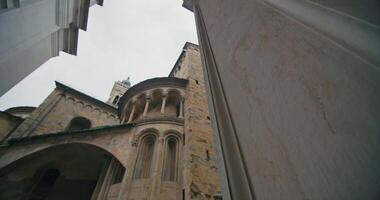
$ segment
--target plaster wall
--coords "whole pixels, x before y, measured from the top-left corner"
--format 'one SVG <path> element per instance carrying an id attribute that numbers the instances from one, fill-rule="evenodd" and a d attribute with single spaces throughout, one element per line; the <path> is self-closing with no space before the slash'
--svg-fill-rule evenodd
<path id="1" fill-rule="evenodd" d="M 378 157 L 380 140 L 380 93 L 379 64 L 345 46 L 345 43 L 320 32 L 312 26 L 296 19 L 284 11 L 279 10 L 264 1 L 226 0 L 199 1 L 200 7 L 224 92 L 243 159 L 254 194 L 257 200 L 268 199 L 379 199 L 380 161 Z M 355 12 L 354 16 L 366 20 L 368 15 L 347 3 L 343 7 L 333 3 L 339 1 L 317 1 L 349 15 Z M 370 21 L 377 24 L 378 20 L 371 16 Z M 373 10 L 364 4 L 365 10 Z M 223 151 L 227 152 L 229 147 L 225 146 Z"/>

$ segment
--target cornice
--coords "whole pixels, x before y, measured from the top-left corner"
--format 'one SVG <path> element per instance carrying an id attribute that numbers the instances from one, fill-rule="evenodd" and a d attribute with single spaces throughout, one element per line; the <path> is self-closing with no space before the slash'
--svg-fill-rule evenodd
<path id="1" fill-rule="evenodd" d="M 144 118 L 134 121 L 133 120 L 133 125 L 134 123 L 136 127 L 137 126 L 148 124 L 158 124 L 156 123 L 162 124 L 164 123 L 169 124 L 184 125 L 184 118 L 172 117 L 163 116 L 161 117 Z"/>
<path id="2" fill-rule="evenodd" d="M 199 0 L 183 0 L 183 2 L 182 6 L 192 12 L 194 12 L 194 6 L 197 2 L 198 3 Z"/>
<path id="3" fill-rule="evenodd" d="M 62 91 L 67 92 L 80 97 L 102 108 L 104 108 L 113 113 L 117 113 L 117 108 L 104 102 L 90 96 L 72 88 L 57 81 L 55 81 L 57 89 L 64 90 Z"/>
<path id="4" fill-rule="evenodd" d="M 118 124 L 116 125 L 111 125 L 96 127 L 89 129 L 78 130 L 74 131 L 70 131 L 58 132 L 48 133 L 40 135 L 35 135 L 24 137 L 19 137 L 10 139 L 7 144 L 12 145 L 22 143 L 31 143 L 36 142 L 47 139 L 52 139 L 65 137 L 67 136 L 72 137 L 74 136 L 79 137 L 86 136 L 89 134 L 94 135 L 92 134 L 99 133 L 102 131 L 106 131 L 106 132 L 102 132 L 105 133 L 109 133 L 105 130 L 112 130 L 120 128 L 131 128 L 135 126 L 135 124 Z"/>

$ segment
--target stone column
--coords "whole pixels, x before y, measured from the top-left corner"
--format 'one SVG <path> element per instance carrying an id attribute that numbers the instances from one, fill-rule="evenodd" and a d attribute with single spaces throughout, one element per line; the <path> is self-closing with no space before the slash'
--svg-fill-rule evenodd
<path id="1" fill-rule="evenodd" d="M 166 103 L 167 99 L 167 96 L 165 96 L 162 98 L 161 113 L 162 114 L 166 113 L 165 112 Z"/>
<path id="2" fill-rule="evenodd" d="M 154 163 L 152 172 L 151 174 L 152 182 L 150 190 L 151 190 L 151 196 L 148 198 L 151 200 L 158 199 L 160 198 L 161 178 L 163 163 L 163 153 L 164 143 L 165 145 L 164 137 L 160 136 L 158 139 L 155 149 L 154 158 L 152 163 Z"/>
<path id="3" fill-rule="evenodd" d="M 133 104 L 131 114 L 130 112 L 129 118 L 127 123 L 130 123 L 133 119 L 134 114 L 135 110 L 135 104 Z"/>
<path id="4" fill-rule="evenodd" d="M 116 171 L 115 170 L 117 166 L 117 160 L 113 158 L 109 158 L 109 162 L 108 160 L 105 164 L 106 168 L 102 170 L 102 174 L 101 174 L 97 184 L 94 192 L 91 198 L 91 200 L 106 200 L 107 198 L 108 192 L 114 178 L 115 173 Z"/>
<path id="5" fill-rule="evenodd" d="M 179 114 L 179 118 L 183 118 L 184 117 L 183 114 L 183 100 L 184 102 L 183 98 L 181 98 L 180 103 Z"/>
<path id="6" fill-rule="evenodd" d="M 151 100 L 152 99 L 148 98 L 147 97 L 144 110 L 143 115 L 143 117 L 145 117 L 148 111 L 150 102 Z"/>

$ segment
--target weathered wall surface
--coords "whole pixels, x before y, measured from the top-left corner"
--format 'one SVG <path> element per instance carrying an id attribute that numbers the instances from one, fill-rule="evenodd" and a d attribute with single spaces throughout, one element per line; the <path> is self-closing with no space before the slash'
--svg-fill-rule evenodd
<path id="1" fill-rule="evenodd" d="M 208 106 L 205 91 L 205 87 L 203 73 L 201 64 L 200 55 L 198 48 L 190 45 L 188 48 L 185 48 L 186 53 L 180 65 L 182 67 L 173 75 L 176 77 L 185 78 L 189 80 L 186 90 L 184 113 L 185 125 L 184 123 L 185 137 L 185 149 L 184 154 L 185 158 L 184 163 L 184 177 L 185 199 L 213 199 L 221 193 L 220 181 L 218 172 L 218 168 L 212 130 L 208 110 Z"/>
<path id="2" fill-rule="evenodd" d="M 200 6 L 226 97 L 251 183 L 257 200 L 270 199 L 379 199 L 380 157 L 380 91 L 379 66 L 351 49 L 345 48 L 345 44 L 326 36 L 286 14 L 270 6 L 263 1 L 225 0 L 200 1 Z"/>
<path id="3" fill-rule="evenodd" d="M 117 158 L 125 167 L 128 163 L 128 155 L 131 150 L 131 145 L 128 144 L 131 142 L 133 133 L 130 128 L 124 128 L 119 128 L 105 129 L 94 132 L 76 134 L 66 135 L 59 136 L 34 139 L 27 143 L 19 143 L 10 145 L 8 148 L 4 148 L 1 156 L 0 163 L 0 168 L 2 168 L 22 158 L 42 150 L 59 145 L 69 144 L 73 143 L 82 144 L 90 144 L 105 150 Z"/>
<path id="4" fill-rule="evenodd" d="M 10 114 L 4 112 L 0 112 L 0 141 L 4 141 L 2 140 L 9 135 L 8 134 L 12 131 L 23 121 L 21 118 L 13 116 Z"/>
<path id="5" fill-rule="evenodd" d="M 91 127 L 117 124 L 118 122 L 116 111 L 111 111 L 87 101 L 83 98 L 71 93 L 64 93 L 62 90 L 55 89 L 31 115 L 31 117 L 27 119 L 17 128 L 12 136 L 16 137 L 24 135 L 34 135 L 64 131 L 67 127 L 72 119 L 76 117 L 84 117 L 91 121 Z"/>
<path id="6" fill-rule="evenodd" d="M 10 146 L 1 148 L 0 167 L 0 179 L 2 184 L 0 184 L 0 199 L 21 199 L 31 191 L 31 186 L 37 182 L 36 177 L 41 170 L 47 168 L 57 168 L 60 172 L 60 177 L 55 184 L 55 188 L 61 188 L 52 192 L 55 197 L 49 196 L 53 199 L 67 198 L 65 199 L 89 199 L 93 191 L 100 172 L 105 160 L 109 154 L 116 158 L 125 166 L 130 163 L 129 155 L 133 147 L 129 144 L 133 138 L 130 127 L 114 127 L 114 128 L 78 133 L 73 133 L 69 135 L 56 135 L 52 137 L 34 138 L 26 142 L 12 143 Z"/>

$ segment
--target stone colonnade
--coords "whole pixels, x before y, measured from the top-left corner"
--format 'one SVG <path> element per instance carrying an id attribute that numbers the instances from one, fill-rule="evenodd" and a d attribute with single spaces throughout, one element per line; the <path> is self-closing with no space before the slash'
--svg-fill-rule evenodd
<path id="1" fill-rule="evenodd" d="M 122 123 L 130 123 L 140 117 L 145 118 L 149 117 L 149 113 L 153 106 L 152 105 L 159 106 L 159 115 L 171 115 L 166 111 L 167 107 L 172 106 L 176 107 L 176 112 L 175 117 L 183 118 L 184 116 L 183 110 L 184 106 L 184 99 L 185 97 L 183 89 L 175 88 L 156 88 L 158 89 L 153 89 L 142 92 L 136 95 L 127 102 L 121 120 Z"/>

